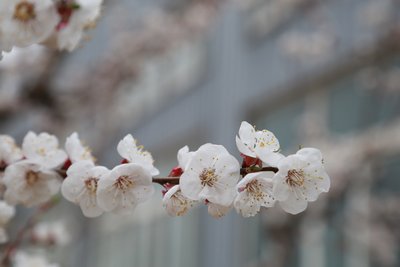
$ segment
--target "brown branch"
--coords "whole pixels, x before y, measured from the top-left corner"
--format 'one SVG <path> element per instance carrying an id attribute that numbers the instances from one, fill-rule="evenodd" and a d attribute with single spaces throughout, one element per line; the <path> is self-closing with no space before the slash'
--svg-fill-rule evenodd
<path id="1" fill-rule="evenodd" d="M 277 171 L 278 173 L 278 168 L 274 167 L 261 167 L 251 166 L 253 167 L 242 168 L 240 169 L 240 173 L 243 177 L 244 176 L 249 173 L 260 172 L 268 171 L 276 173 Z M 156 177 L 154 178 L 153 179 L 153 183 L 157 183 L 161 185 L 168 184 L 175 185 L 179 184 L 180 177 Z"/>

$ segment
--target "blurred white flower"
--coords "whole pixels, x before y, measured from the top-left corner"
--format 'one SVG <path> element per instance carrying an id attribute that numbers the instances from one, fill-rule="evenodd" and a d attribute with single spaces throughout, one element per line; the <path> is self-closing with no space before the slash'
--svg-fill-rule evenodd
<path id="1" fill-rule="evenodd" d="M 65 223 L 62 221 L 55 221 L 53 222 L 43 222 L 35 225 L 35 226 L 32 230 L 32 239 L 36 242 L 43 244 L 52 245 L 62 246 L 66 245 L 70 242 L 71 238 L 69 232 L 67 231 Z"/>
<path id="2" fill-rule="evenodd" d="M 0 226 L 5 226 L 9 221 L 15 214 L 15 207 L 8 204 L 7 202 L 0 200 Z"/>
<path id="3" fill-rule="evenodd" d="M 56 36 L 58 49 L 72 51 L 77 47 L 84 36 L 85 31 L 95 26 L 95 23 L 100 14 L 102 4 L 103 0 L 69 0 L 65 1 L 60 1 L 57 3 L 57 7 L 60 18 L 59 24 L 57 26 Z"/>
<path id="4" fill-rule="evenodd" d="M 235 187 L 240 175 L 240 166 L 238 161 L 221 145 L 205 144 L 200 147 L 193 155 L 190 161 L 187 165 L 180 179 L 180 185 L 183 195 L 193 200 L 206 200 L 213 203 L 226 206 L 231 205 L 235 197 L 236 193 Z"/>
<path id="5" fill-rule="evenodd" d="M 22 159 L 23 155 L 21 149 L 16 145 L 15 141 L 12 137 L 5 135 L 0 135 L 0 170 L 13 163 Z"/>
<path id="6" fill-rule="evenodd" d="M 216 218 L 220 218 L 224 216 L 232 209 L 232 205 L 221 205 L 209 202 L 205 204 L 208 206 L 208 212 L 212 217 Z"/>
<path id="7" fill-rule="evenodd" d="M 274 177 L 273 193 L 275 197 L 279 202 L 280 206 L 287 212 L 293 214 L 299 213 L 305 210 L 309 201 L 315 201 L 321 192 L 328 192 L 330 187 L 330 179 L 325 170 L 323 164 L 322 154 L 318 149 L 312 148 L 303 148 L 293 155 L 291 155 L 280 161 L 278 166 L 279 170 Z"/>
<path id="8" fill-rule="evenodd" d="M 18 251 L 20 252 L 17 252 L 13 260 L 14 265 L 12 266 L 17 267 L 60 267 L 60 265 L 53 263 L 49 263 L 47 259 L 44 256 L 40 255 L 30 255 L 24 252 Z"/>
<path id="9" fill-rule="evenodd" d="M 188 210 L 194 206 L 197 202 L 189 199 L 182 194 L 181 190 L 179 185 L 175 185 L 166 192 L 163 199 L 163 205 L 170 216 L 181 216 L 185 214 Z"/>
<path id="10" fill-rule="evenodd" d="M 4 243 L 8 241 L 8 236 L 4 228 L 6 225 L 15 214 L 15 207 L 13 206 L 8 205 L 5 201 L 1 201 L 0 199 L 0 244 Z"/>
<path id="11" fill-rule="evenodd" d="M 279 142 L 273 133 L 267 130 L 256 131 L 254 127 L 247 122 L 243 121 L 239 129 L 239 136 L 236 136 L 236 144 L 239 151 L 244 155 L 249 157 L 261 159 L 265 164 L 272 166 L 276 166 L 277 162 L 284 156 L 279 153 L 278 152 L 280 148 Z"/>
<path id="12" fill-rule="evenodd" d="M 56 9 L 52 0 L 2 0 L 0 12 L 2 37 L 5 39 L 6 44 L 10 44 L 23 47 L 28 46 L 35 43 L 39 43 L 47 38 L 53 32 L 58 21 L 58 17 Z"/>
<path id="13" fill-rule="evenodd" d="M 151 154 L 147 151 L 143 149 L 143 146 L 137 146 L 137 141 L 132 137 L 133 136 L 129 134 L 123 138 L 119 143 L 117 147 L 118 152 L 120 156 L 127 160 L 128 162 L 133 163 L 140 165 L 151 173 L 152 176 L 155 176 L 159 174 L 159 170 L 153 166 L 154 161 Z"/>
<path id="14" fill-rule="evenodd" d="M 111 211 L 124 214 L 132 212 L 137 205 L 138 204 L 150 199 L 154 192 L 154 188 L 152 184 L 152 178 L 148 170 L 135 163 L 129 163 L 116 166 L 110 173 L 98 181 L 97 198 L 99 206 L 106 211 Z"/>
<path id="15" fill-rule="evenodd" d="M 23 141 L 22 148 L 24 156 L 29 160 L 34 161 L 50 169 L 59 167 L 63 165 L 67 159 L 67 155 L 64 150 L 59 149 L 59 145 L 58 140 L 54 135 L 50 135 L 47 133 L 41 133 L 38 135 L 31 131 L 28 132 Z"/>
<path id="16" fill-rule="evenodd" d="M 65 145 L 65 149 L 67 153 L 69 160 L 73 163 L 80 161 L 87 160 L 94 162 L 95 162 L 95 160 L 91 153 L 90 149 L 82 144 L 81 140 L 79 138 L 78 134 L 75 132 L 68 137 L 67 137 Z"/>
<path id="17" fill-rule="evenodd" d="M 274 206 L 275 200 L 272 190 L 273 188 L 273 183 L 272 179 L 275 173 L 271 172 L 258 172 L 256 173 L 249 173 L 238 183 L 237 188 L 239 192 L 234 202 L 234 206 L 237 212 L 243 216 L 248 217 L 256 215 L 260 210 L 260 206 L 266 207 L 270 207 Z"/>
<path id="18" fill-rule="evenodd" d="M 110 172 L 107 168 L 100 166 L 95 166 L 92 161 L 78 161 L 70 166 L 68 170 L 66 179 L 63 181 L 61 189 L 62 195 L 68 200 L 74 203 L 79 204 L 84 215 L 88 217 L 96 217 L 102 214 L 103 210 L 99 207 L 97 199 L 98 181 Z"/>
<path id="19" fill-rule="evenodd" d="M 36 162 L 24 160 L 8 166 L 4 174 L 3 181 L 6 187 L 6 191 L 4 197 L 7 202 L 12 205 L 21 204 L 30 207 L 47 201 L 54 195 L 58 193 L 61 183 L 61 177 L 55 172 L 44 167 Z"/>

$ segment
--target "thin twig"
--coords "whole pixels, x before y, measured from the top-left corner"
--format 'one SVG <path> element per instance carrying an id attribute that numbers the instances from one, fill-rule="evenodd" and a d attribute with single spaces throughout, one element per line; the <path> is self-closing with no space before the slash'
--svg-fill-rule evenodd
<path id="1" fill-rule="evenodd" d="M 274 167 L 262 167 L 250 166 L 252 167 L 242 168 L 240 169 L 240 173 L 243 177 L 244 176 L 249 173 L 259 172 L 263 172 L 267 171 L 274 172 L 274 173 L 278 172 L 278 168 Z M 153 178 L 153 183 L 157 183 L 161 185 L 168 184 L 176 185 L 179 184 L 180 177 L 155 177 L 157 178 Z"/>

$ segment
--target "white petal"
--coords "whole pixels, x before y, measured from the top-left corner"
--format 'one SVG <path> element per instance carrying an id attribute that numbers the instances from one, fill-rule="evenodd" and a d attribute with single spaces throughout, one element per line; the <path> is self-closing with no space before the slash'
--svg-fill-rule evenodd
<path id="1" fill-rule="evenodd" d="M 260 209 L 260 205 L 257 204 L 259 203 L 254 203 L 253 199 L 249 196 L 247 192 L 242 192 L 238 194 L 238 195 L 235 199 L 234 204 L 235 210 L 239 213 L 244 217 L 249 217 L 254 216 L 258 213 Z"/>
<path id="2" fill-rule="evenodd" d="M 203 187 L 200 180 L 199 179 L 199 173 L 192 171 L 189 166 L 189 169 L 183 173 L 181 177 L 180 178 L 180 185 L 183 195 L 190 199 L 194 200 L 198 200 L 200 199 L 199 195 Z"/>
<path id="3" fill-rule="evenodd" d="M 283 201 L 287 199 L 289 197 L 290 193 L 290 188 L 288 184 L 286 182 L 286 177 L 287 173 L 282 173 L 279 169 L 279 171 L 275 176 L 273 179 L 273 194 L 275 198 L 279 201 Z"/>
<path id="4" fill-rule="evenodd" d="M 257 153 L 257 155 L 262 161 L 265 165 L 276 167 L 279 163 L 281 160 L 285 158 L 285 156 L 280 153 L 274 152 L 270 152 L 266 150 L 258 150 Z"/>
<path id="5" fill-rule="evenodd" d="M 189 152 L 189 148 L 188 146 L 184 146 L 178 151 L 177 156 L 178 163 L 180 168 L 181 168 L 184 170 L 186 168 L 194 153 L 195 152 Z"/>
<path id="6" fill-rule="evenodd" d="M 253 148 L 252 150 L 247 146 L 245 145 L 241 139 L 237 136 L 236 135 L 236 139 L 235 139 L 238 150 L 243 154 L 247 156 L 253 157 L 256 158 L 257 156 Z"/>
<path id="7" fill-rule="evenodd" d="M 212 217 L 216 218 L 220 218 L 224 216 L 232 209 L 232 205 L 228 206 L 225 206 L 212 203 L 209 203 L 207 204 L 208 208 L 208 212 Z"/>
<path id="8" fill-rule="evenodd" d="M 97 202 L 96 195 L 89 195 L 85 200 L 80 202 L 80 207 L 84 215 L 91 218 L 100 216 L 104 211 L 98 206 Z"/>
<path id="9" fill-rule="evenodd" d="M 307 201 L 302 199 L 295 199 L 297 198 L 293 196 L 295 195 L 290 195 L 288 199 L 284 201 L 279 202 L 279 203 L 283 210 L 289 213 L 294 215 L 299 213 L 303 211 L 307 208 Z"/>
<path id="10" fill-rule="evenodd" d="M 296 154 L 301 156 L 305 158 L 305 161 L 310 162 L 317 162 L 322 163 L 322 156 L 321 151 L 315 148 L 303 148 L 298 151 L 297 152 Z"/>

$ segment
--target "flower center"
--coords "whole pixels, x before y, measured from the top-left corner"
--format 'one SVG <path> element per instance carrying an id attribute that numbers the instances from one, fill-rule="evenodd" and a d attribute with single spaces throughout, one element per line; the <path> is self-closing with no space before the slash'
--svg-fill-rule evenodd
<path id="1" fill-rule="evenodd" d="M 95 194 L 97 190 L 98 180 L 100 179 L 96 178 L 90 178 L 86 180 L 85 179 L 85 184 L 86 188 L 90 193 Z"/>
<path id="2" fill-rule="evenodd" d="M 134 182 L 130 177 L 126 175 L 123 175 L 119 177 L 114 184 L 114 186 L 120 190 L 125 191 L 128 189 L 133 187 L 134 186 Z"/>
<path id="3" fill-rule="evenodd" d="M 204 186 L 208 185 L 206 186 L 212 187 L 215 183 L 217 181 L 218 177 L 215 173 L 215 169 L 211 168 L 207 169 L 203 169 L 203 170 L 200 175 L 201 185 Z"/>
<path id="4" fill-rule="evenodd" d="M 34 4 L 31 3 L 26 1 L 22 1 L 16 5 L 13 18 L 20 21 L 25 23 L 36 18 L 35 8 Z"/>
<path id="5" fill-rule="evenodd" d="M 256 200 L 260 200 L 263 199 L 264 195 L 263 190 L 262 192 L 262 187 L 261 183 L 257 180 L 254 180 L 246 184 L 245 189 L 245 190 L 253 196 Z"/>
<path id="6" fill-rule="evenodd" d="M 26 174 L 25 180 L 26 178 L 26 183 L 30 186 L 34 185 L 39 179 L 39 176 L 37 172 L 32 171 L 28 171 Z"/>
<path id="7" fill-rule="evenodd" d="M 191 205 L 190 200 L 183 196 L 180 190 L 178 192 L 174 194 L 171 198 L 173 200 L 174 204 L 174 206 L 179 208 L 178 212 L 177 210 L 177 215 L 180 216 L 181 216 L 186 213 Z"/>
<path id="8" fill-rule="evenodd" d="M 304 185 L 305 180 L 304 176 L 304 172 L 303 170 L 299 170 L 291 169 L 293 170 L 289 170 L 287 175 L 286 178 L 286 182 L 289 186 L 294 187 L 292 186 L 297 186 L 299 187 Z"/>

